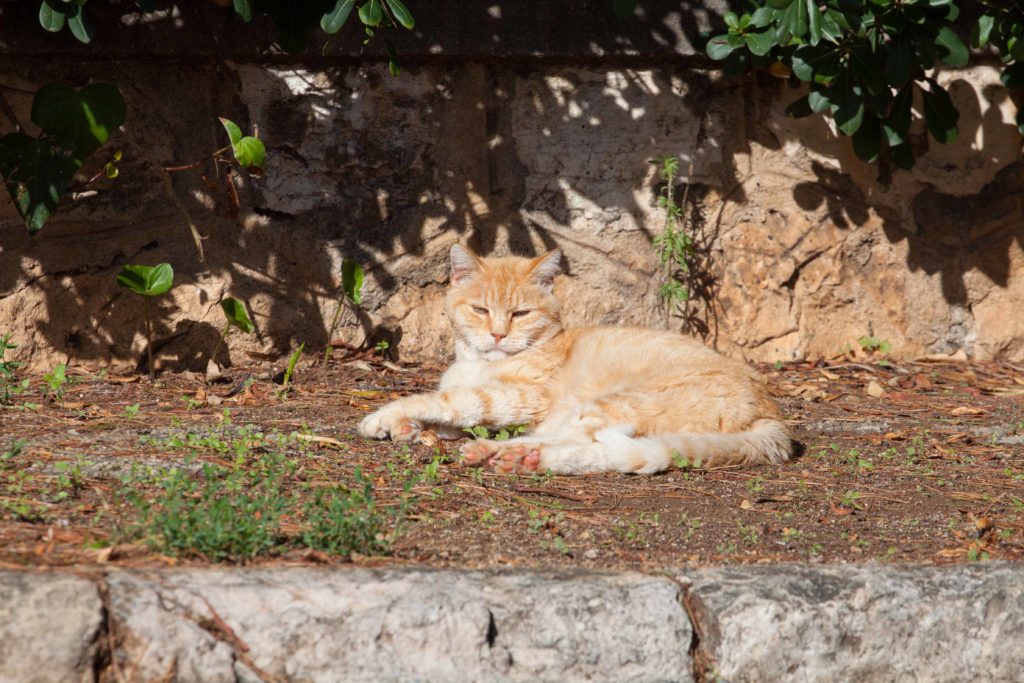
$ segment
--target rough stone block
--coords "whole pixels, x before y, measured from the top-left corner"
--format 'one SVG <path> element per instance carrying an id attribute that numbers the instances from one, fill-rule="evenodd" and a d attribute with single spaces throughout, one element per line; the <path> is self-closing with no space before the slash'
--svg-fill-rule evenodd
<path id="1" fill-rule="evenodd" d="M 94 663 L 103 620 L 103 606 L 96 586 L 91 581 L 68 575 L 9 572 L 0 572 L 0 683 L 57 683 L 90 682 L 94 680 Z"/>
<path id="2" fill-rule="evenodd" d="M 731 683 L 751 682 L 916 681 L 943 682 L 1020 680 L 1024 672 L 1024 570 L 1016 564 L 986 564 L 970 566 L 904 568 L 873 566 L 727 568 L 692 572 L 688 600 L 700 627 L 700 654 L 711 661 L 713 672 Z"/>
<path id="3" fill-rule="evenodd" d="M 116 656 L 122 664 L 134 663 L 140 678 L 187 681 L 225 681 L 279 678 L 299 681 L 462 681 L 495 680 L 692 681 L 689 651 L 692 631 L 675 582 L 639 575 L 599 575 L 528 573 L 510 575 L 476 572 L 271 569 L 233 570 L 120 572 L 109 575 L 112 616 L 122 645 Z"/>

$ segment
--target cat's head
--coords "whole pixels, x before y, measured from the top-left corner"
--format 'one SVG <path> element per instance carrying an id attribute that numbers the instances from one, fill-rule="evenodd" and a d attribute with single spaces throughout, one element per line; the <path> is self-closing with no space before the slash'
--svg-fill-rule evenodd
<path id="1" fill-rule="evenodd" d="M 553 293 L 554 277 L 561 272 L 561 253 L 557 249 L 536 258 L 510 257 L 480 258 L 461 245 L 454 245 L 451 250 L 451 284 L 446 299 L 446 307 L 456 333 L 456 349 L 459 356 L 487 360 L 499 360 L 516 354 L 552 337 L 561 329 L 559 304 Z"/>

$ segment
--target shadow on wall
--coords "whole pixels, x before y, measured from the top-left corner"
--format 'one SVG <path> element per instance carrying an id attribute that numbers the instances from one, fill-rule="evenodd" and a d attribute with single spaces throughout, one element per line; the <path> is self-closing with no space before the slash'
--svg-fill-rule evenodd
<path id="1" fill-rule="evenodd" d="M 324 348 L 342 255 L 368 265 L 369 299 L 354 321 L 366 342 L 404 337 L 401 319 L 378 329 L 367 311 L 379 312 L 400 282 L 439 288 L 446 277 L 443 246 L 459 238 L 484 255 L 504 246 L 527 256 L 572 241 L 584 268 L 588 252 L 606 257 L 638 231 L 650 239 L 660 230 L 652 158 L 678 153 L 696 164 L 687 210 L 698 231 L 703 266 L 688 282 L 697 298 L 683 313 L 682 326 L 714 340 L 717 328 L 712 257 L 725 203 L 742 204 L 751 171 L 735 167 L 736 155 L 748 153 L 751 142 L 775 150 L 780 143 L 764 125 L 779 86 L 758 78 L 726 79 L 668 55 L 700 42 L 699 29 L 720 22 L 714 12 L 684 4 L 652 3 L 628 25 L 603 18 L 587 42 L 590 52 L 569 69 L 564 59 L 500 58 L 480 61 L 410 56 L 401 76 L 392 79 L 381 66 L 340 66 L 328 56 L 295 63 L 254 61 L 235 68 L 217 57 L 194 59 L 189 69 L 169 69 L 156 61 L 51 60 L 10 57 L 0 73 L 0 89 L 25 122 L 34 88 L 49 81 L 115 80 L 129 101 L 130 120 L 111 145 L 127 149 L 120 180 L 98 187 L 99 196 L 62 206 L 58 219 L 33 238 L 27 235 L 6 199 L 0 210 L 0 304 L 34 292 L 37 308 L 23 311 L 39 341 L 80 361 L 130 357 L 143 325 L 140 305 L 112 284 L 122 264 L 172 261 L 180 283 L 157 336 L 168 368 L 202 370 L 215 344 L 218 300 L 229 294 L 249 302 L 266 355 L 283 355 L 303 341 L 309 349 Z M 1012 241 L 1024 244 L 1019 191 L 1023 166 L 1017 160 L 977 194 L 963 199 L 930 187 L 913 200 L 912 219 L 865 193 L 852 170 L 814 164 L 815 182 L 794 185 L 794 201 L 809 212 L 826 206 L 829 219 L 841 227 L 865 224 L 872 211 L 883 216 L 887 239 L 909 242 L 908 268 L 942 272 L 947 301 L 964 301 L 964 274 L 975 267 L 1005 285 Z M 174 175 L 173 188 L 205 235 L 206 262 L 199 261 L 182 216 L 165 195 L 159 166 L 194 162 L 224 144 L 217 115 L 258 126 L 270 152 L 266 176 L 242 187 L 243 222 L 227 220 L 221 183 L 192 174 Z M 460 20 L 498 43 L 514 41 L 516 28 L 537 23 L 531 3 L 510 3 L 495 14 L 490 3 L 460 3 Z M 1003 120 L 979 109 L 962 117 L 980 128 L 960 131 L 962 139 L 990 139 Z M 205 39 L 208 7 L 182 7 L 179 30 Z M 978 214 L 1006 217 L 987 220 L 983 234 L 964 227 Z M 604 0 L 593 3 L 593 16 L 608 11 Z M 172 325 L 173 306 L 188 317 Z M 644 266 L 656 272 L 651 251 Z M 622 267 L 637 269 L 641 256 Z M 230 282 L 227 290 L 209 282 Z"/>

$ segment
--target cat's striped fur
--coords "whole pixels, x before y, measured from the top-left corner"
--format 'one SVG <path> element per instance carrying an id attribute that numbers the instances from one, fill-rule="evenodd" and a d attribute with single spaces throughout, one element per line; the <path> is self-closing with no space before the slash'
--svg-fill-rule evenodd
<path id="1" fill-rule="evenodd" d="M 576 473 L 608 471 L 652 473 L 682 462 L 710 467 L 784 462 L 791 455 L 792 443 L 761 377 L 744 363 L 727 359 L 694 340 L 672 332 L 626 327 L 562 328 L 552 282 L 561 269 L 558 250 L 536 258 L 479 258 L 458 244 L 451 250 L 452 272 L 446 307 L 457 334 L 455 363 L 443 375 L 438 391 L 399 399 L 363 419 L 358 431 L 366 437 L 416 441 L 428 430 L 446 438 L 459 438 L 463 427 L 529 424 L 530 434 L 506 441 L 474 440 L 462 446 L 463 459 L 470 464 L 487 464 L 500 471 L 545 471 Z"/>

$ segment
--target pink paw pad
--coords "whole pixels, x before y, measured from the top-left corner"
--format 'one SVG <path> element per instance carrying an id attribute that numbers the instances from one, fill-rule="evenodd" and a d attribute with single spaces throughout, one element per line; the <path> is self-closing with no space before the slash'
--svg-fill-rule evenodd
<path id="1" fill-rule="evenodd" d="M 540 461 L 540 449 L 535 446 L 520 445 L 501 452 L 491 460 L 491 466 L 497 473 L 532 473 L 538 469 Z"/>

